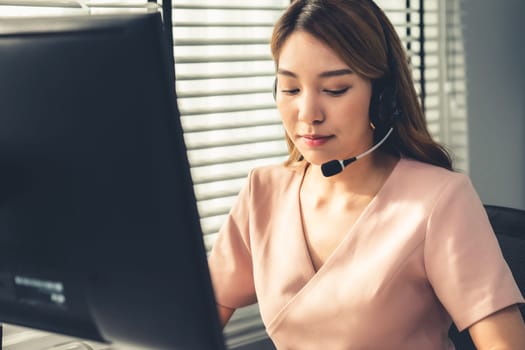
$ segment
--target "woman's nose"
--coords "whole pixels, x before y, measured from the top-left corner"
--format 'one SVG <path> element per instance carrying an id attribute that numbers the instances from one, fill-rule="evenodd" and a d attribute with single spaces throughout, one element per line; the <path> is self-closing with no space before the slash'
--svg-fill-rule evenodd
<path id="1" fill-rule="evenodd" d="M 324 114 L 320 104 L 318 98 L 311 93 L 305 93 L 299 98 L 298 105 L 298 119 L 303 122 L 310 124 L 316 124 L 321 123 L 324 119 Z"/>

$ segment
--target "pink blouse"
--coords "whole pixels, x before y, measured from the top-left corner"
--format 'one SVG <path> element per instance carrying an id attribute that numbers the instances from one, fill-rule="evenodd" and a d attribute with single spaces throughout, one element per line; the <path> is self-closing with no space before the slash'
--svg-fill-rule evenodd
<path id="1" fill-rule="evenodd" d="M 281 166 L 262 167 L 253 171 L 223 226 L 209 258 L 209 266 L 218 304 L 235 308 L 258 302 L 262 318 L 269 335 L 279 350 L 340 349 L 375 349 L 434 350 L 455 349 L 447 335 L 452 319 L 461 330 L 496 311 L 524 300 L 502 255 L 482 204 L 468 178 L 464 175 L 402 157 L 383 186 L 321 268 L 315 272 L 306 244 L 300 217 L 299 192 L 305 171 Z"/>

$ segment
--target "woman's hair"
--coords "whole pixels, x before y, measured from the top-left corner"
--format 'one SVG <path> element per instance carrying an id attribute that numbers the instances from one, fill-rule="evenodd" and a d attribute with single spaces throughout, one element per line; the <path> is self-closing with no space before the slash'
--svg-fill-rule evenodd
<path id="1" fill-rule="evenodd" d="M 446 149 L 433 140 L 426 126 L 424 115 L 415 90 L 407 57 L 403 46 L 393 26 L 384 13 L 372 0 L 295 0 L 275 24 L 271 40 L 272 54 L 277 68 L 281 50 L 286 40 L 296 31 L 306 32 L 326 44 L 357 74 L 372 81 L 372 96 L 370 104 L 370 117 L 376 128 L 374 135 L 375 142 L 382 138 L 392 125 L 394 131 L 379 149 L 393 155 L 407 157 L 452 170 L 452 161 Z M 303 162 L 302 156 L 287 134 L 286 139 L 289 149 L 289 157 L 285 165 L 296 165 Z"/>

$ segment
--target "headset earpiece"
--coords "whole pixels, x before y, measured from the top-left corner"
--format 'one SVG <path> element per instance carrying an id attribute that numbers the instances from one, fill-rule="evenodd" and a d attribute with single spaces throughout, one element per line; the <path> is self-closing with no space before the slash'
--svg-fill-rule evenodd
<path id="1" fill-rule="evenodd" d="M 376 127 L 374 138 L 376 142 L 386 134 L 390 128 L 394 127 L 395 122 L 400 118 L 402 114 L 397 101 L 397 90 L 394 85 L 396 82 L 390 77 L 384 77 L 373 82 L 373 86 L 372 97 L 370 103 L 369 113 L 371 121 Z"/>
<path id="2" fill-rule="evenodd" d="M 379 97 L 379 116 L 388 127 L 392 127 L 398 117 L 399 118 L 401 113 L 398 105 L 397 98 L 397 89 L 393 85 L 396 81 L 391 80 L 386 83 L 384 88 Z"/>
<path id="3" fill-rule="evenodd" d="M 273 89 L 272 91 L 274 100 L 276 100 L 277 88 L 277 77 L 276 77 L 273 84 Z"/>

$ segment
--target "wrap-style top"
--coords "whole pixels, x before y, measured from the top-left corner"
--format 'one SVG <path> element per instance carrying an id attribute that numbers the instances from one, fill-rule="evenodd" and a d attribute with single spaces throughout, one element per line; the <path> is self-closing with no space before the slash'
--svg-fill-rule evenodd
<path id="1" fill-rule="evenodd" d="M 282 166 L 267 166 L 252 171 L 218 236 L 208 260 L 217 302 L 227 307 L 237 308 L 258 302 L 262 319 L 273 342 L 279 350 L 296 350 L 323 349 L 338 350 L 367 349 L 442 350 L 455 348 L 446 335 L 453 321 L 460 330 L 509 305 L 525 302 L 504 259 L 481 202 L 467 176 L 438 167 L 405 158 L 401 158 L 382 187 L 319 270 L 315 271 L 308 250 L 302 226 L 299 196 L 304 170 Z"/>

